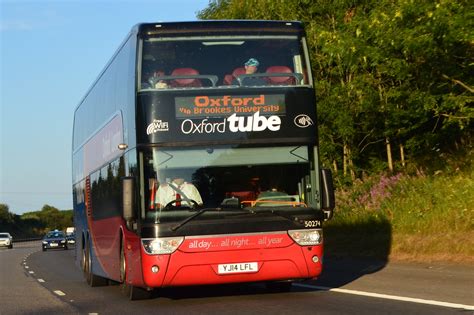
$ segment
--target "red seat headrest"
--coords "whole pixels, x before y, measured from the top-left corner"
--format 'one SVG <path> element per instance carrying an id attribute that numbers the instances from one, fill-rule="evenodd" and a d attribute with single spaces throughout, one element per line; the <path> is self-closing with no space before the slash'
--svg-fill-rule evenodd
<path id="1" fill-rule="evenodd" d="M 272 77 L 268 77 L 268 81 L 271 83 L 276 84 L 294 84 L 294 77 L 290 76 L 286 77 L 280 76 L 276 76 Z M 267 67 L 266 73 L 293 73 L 293 72 L 289 67 L 285 66 L 272 66 L 268 68 Z"/>
<path id="2" fill-rule="evenodd" d="M 240 67 L 233 70 L 232 74 L 228 74 L 224 76 L 224 82 L 227 86 L 228 85 L 232 84 L 233 81 L 238 75 L 245 74 L 245 69 L 244 67 Z"/>
<path id="3" fill-rule="evenodd" d="M 200 86 L 200 80 L 193 78 L 188 78 L 184 79 L 175 79 L 174 82 L 179 86 L 192 86 L 190 85 L 196 86 Z M 178 68 L 174 70 L 173 70 L 171 74 L 171 76 L 185 75 L 199 75 L 198 71 L 192 68 Z"/>
<path id="4" fill-rule="evenodd" d="M 246 73 L 244 72 L 246 72 L 244 67 L 240 67 L 235 69 L 234 69 L 232 73 L 233 76 L 236 77 L 239 75 L 244 74 Z"/>
<path id="5" fill-rule="evenodd" d="M 231 74 L 228 74 L 224 76 L 224 84 L 229 85 L 231 85 L 234 78 Z"/>

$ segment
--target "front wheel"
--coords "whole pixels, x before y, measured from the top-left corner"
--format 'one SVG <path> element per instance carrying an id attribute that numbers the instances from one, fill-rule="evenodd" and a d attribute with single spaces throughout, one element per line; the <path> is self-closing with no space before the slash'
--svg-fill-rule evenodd
<path id="1" fill-rule="evenodd" d="M 132 285 L 127 283 L 127 266 L 124 248 L 122 245 L 120 256 L 120 274 L 121 290 L 125 296 L 129 297 L 129 300 L 139 300 L 148 299 L 152 297 L 152 292 L 142 288 L 138 287 Z"/>

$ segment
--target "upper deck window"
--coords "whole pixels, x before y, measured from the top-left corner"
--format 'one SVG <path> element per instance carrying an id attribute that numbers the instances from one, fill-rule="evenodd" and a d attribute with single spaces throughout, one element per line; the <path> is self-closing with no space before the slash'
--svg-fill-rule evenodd
<path id="1" fill-rule="evenodd" d="M 154 37 L 143 39 L 141 47 L 141 59 L 139 65 L 140 77 L 139 90 L 152 89 L 207 88 L 222 88 L 263 85 L 270 86 L 311 85 L 308 60 L 303 39 L 296 36 L 273 36 L 235 36 L 179 37 Z M 252 58 L 258 61 L 257 71 L 253 73 L 246 73 L 245 63 Z M 250 82 L 261 82 L 254 85 Z"/>

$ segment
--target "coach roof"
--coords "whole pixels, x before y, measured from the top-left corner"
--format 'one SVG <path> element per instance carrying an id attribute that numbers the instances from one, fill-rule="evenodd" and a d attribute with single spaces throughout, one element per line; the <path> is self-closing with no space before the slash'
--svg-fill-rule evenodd
<path id="1" fill-rule="evenodd" d="M 274 21 L 252 20 L 210 20 L 208 21 L 172 22 L 154 23 L 149 23 L 137 24 L 135 27 L 139 33 L 144 35 L 167 34 L 199 33 L 203 34 L 209 34 L 237 32 L 253 34 L 284 33 L 298 33 L 303 31 L 302 23 L 298 21 Z"/>

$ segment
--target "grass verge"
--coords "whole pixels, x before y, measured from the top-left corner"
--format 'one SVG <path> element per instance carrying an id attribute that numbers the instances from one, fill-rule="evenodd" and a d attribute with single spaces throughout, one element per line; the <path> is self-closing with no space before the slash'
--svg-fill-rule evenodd
<path id="1" fill-rule="evenodd" d="M 347 255 L 371 257 L 381 259 L 404 261 L 431 262 L 474 263 L 474 173 L 471 168 L 466 171 L 459 170 L 451 174 L 444 174 L 440 171 L 430 176 L 419 173 L 415 176 L 400 175 L 388 176 L 384 175 L 363 180 L 356 183 L 349 189 L 337 192 L 337 206 L 334 219 L 326 223 L 325 237 L 326 255 L 339 256 Z"/>

